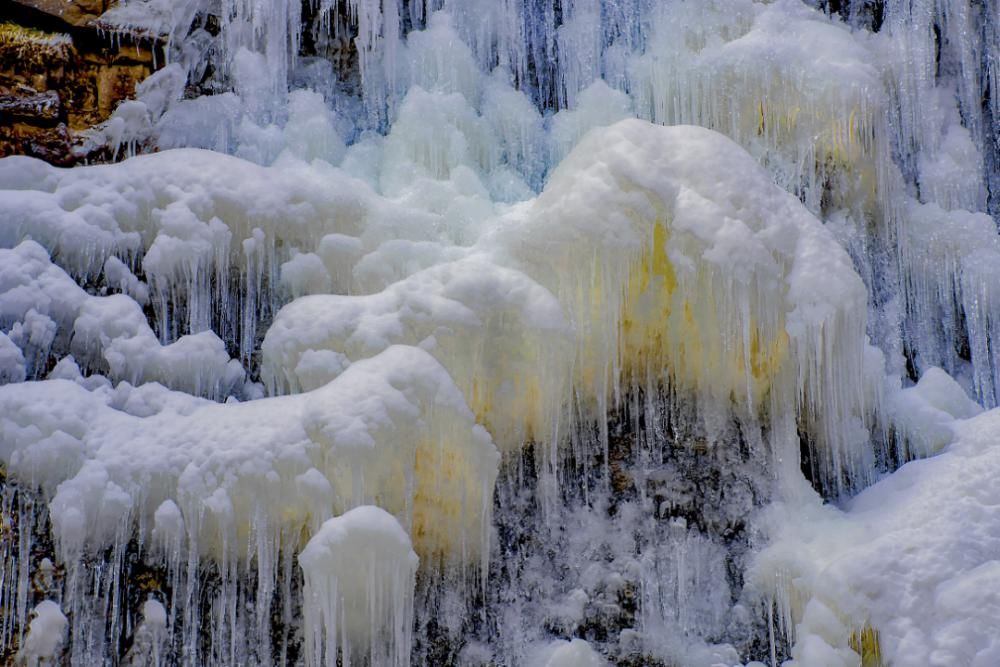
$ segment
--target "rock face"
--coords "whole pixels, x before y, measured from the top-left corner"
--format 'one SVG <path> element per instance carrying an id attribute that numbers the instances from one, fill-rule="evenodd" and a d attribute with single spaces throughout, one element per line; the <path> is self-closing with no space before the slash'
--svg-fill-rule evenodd
<path id="1" fill-rule="evenodd" d="M 34 11 L 62 21 L 71 26 L 80 27 L 88 26 L 102 14 L 110 8 L 113 0 L 8 0 L 13 4 L 22 6 L 28 11 Z"/>
<path id="2" fill-rule="evenodd" d="M 55 164 L 66 165 L 100 156 L 88 156 L 79 146 L 78 133 L 107 119 L 119 102 L 133 95 L 136 84 L 154 71 L 161 46 L 156 40 L 100 32 L 96 19 L 113 4 L 110 0 L 11 0 L 0 11 L 0 156 L 23 154 L 39 157 Z"/>

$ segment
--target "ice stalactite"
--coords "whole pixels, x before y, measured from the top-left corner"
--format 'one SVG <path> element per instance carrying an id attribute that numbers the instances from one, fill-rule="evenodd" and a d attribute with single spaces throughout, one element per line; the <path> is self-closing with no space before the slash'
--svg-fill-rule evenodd
<path id="1" fill-rule="evenodd" d="M 26 241 L 9 250 L 0 249 L 4 269 L 0 277 L 0 319 L 26 356 L 22 358 L 25 373 L 33 379 L 41 379 L 51 366 L 50 359 L 66 358 L 75 365 L 83 363 L 83 369 L 104 374 L 114 381 L 136 384 L 156 382 L 193 394 L 218 399 L 231 395 L 246 395 L 246 374 L 240 363 L 229 358 L 222 340 L 210 329 L 183 336 L 167 345 L 159 343 L 137 301 L 122 294 L 100 297 L 87 294 L 67 273 L 51 262 L 47 252 L 34 241 Z"/>
<path id="2" fill-rule="evenodd" d="M 993 338 L 998 325 L 996 286 L 1000 264 L 1000 241 L 994 221 L 986 214 L 959 210 L 947 211 L 936 205 L 911 202 L 905 210 L 905 223 L 900 239 L 900 247 L 907 269 L 907 304 L 909 311 L 908 342 L 916 367 L 922 372 L 929 367 L 940 366 L 964 382 L 983 405 L 990 407 L 997 405 L 1000 368 Z"/>
<path id="3" fill-rule="evenodd" d="M 366 664 L 400 667 L 410 664 L 413 618 L 413 596 L 418 558 L 412 549 L 409 537 L 393 516 L 376 507 L 360 506 L 325 522 L 300 553 L 299 560 L 305 575 L 304 591 L 305 661 L 308 666 Z"/>
<path id="4" fill-rule="evenodd" d="M 291 615 L 296 607 L 288 597 L 279 601 L 279 568 L 297 547 L 303 530 L 313 534 L 327 517 L 371 501 L 399 516 L 431 571 L 485 567 L 497 454 L 487 433 L 479 427 L 447 375 L 427 354 L 413 348 L 396 347 L 355 366 L 319 393 L 267 400 L 236 405 L 217 405 L 159 389 L 138 397 L 125 384 L 89 390 L 65 379 L 32 384 L 39 393 L 15 393 L 17 385 L 3 388 L 2 442 L 7 473 L 51 494 L 52 528 L 61 562 L 68 564 L 62 603 L 75 620 L 72 630 L 72 659 L 86 663 L 104 659 L 120 640 L 124 627 L 104 620 L 121 618 L 116 608 L 127 575 L 123 559 L 130 544 L 153 545 L 146 558 L 163 566 L 174 597 L 170 602 L 173 623 L 182 623 L 184 633 L 175 649 L 188 661 L 227 665 L 246 658 L 268 663 L 272 646 L 267 631 L 272 603 Z M 42 417 L 41 396 L 58 396 L 61 411 Z M 199 637 L 202 622 L 212 625 L 212 641 L 204 648 Z M 215 564 L 217 574 L 207 577 L 198 571 L 203 558 Z M 248 647 L 242 636 L 256 626 L 259 640 Z M 241 599 L 252 599 L 259 607 L 244 611 Z M 89 563 L 107 557 L 108 571 Z M 207 610 L 198 599 L 203 595 L 212 600 Z"/>
<path id="5" fill-rule="evenodd" d="M 143 157 L 126 173 L 100 166 L 104 188 L 77 180 L 81 172 L 52 170 L 40 164 L 25 164 L 28 173 L 18 174 L 18 160 L 7 161 L 8 193 L 1 205 L 10 223 L 1 233 L 11 246 L 28 236 L 45 246 L 77 281 L 95 280 L 112 267 L 109 283 L 120 285 L 120 271 L 110 259 L 125 260 L 141 273 L 150 295 L 160 341 L 167 344 L 186 334 L 197 334 L 212 329 L 222 334 L 243 360 L 249 359 L 256 340 L 256 327 L 287 298 L 279 287 L 280 265 L 291 257 L 291 248 L 314 248 L 325 234 L 335 230 L 356 235 L 361 231 L 371 200 L 364 185 L 346 182 L 340 191 L 321 186 L 324 177 L 306 168 L 297 175 L 287 172 L 288 184 L 299 182 L 275 200 L 270 198 L 280 190 L 261 186 L 273 174 L 254 170 L 251 164 L 233 158 L 227 167 L 208 154 L 202 156 L 203 171 L 187 169 L 181 162 L 170 161 L 178 179 L 165 175 L 155 157 L 142 168 Z M 45 185 L 39 188 L 27 185 L 32 177 Z M 69 293 L 84 295 L 74 284 Z M 336 225 L 326 226 L 332 211 Z M 188 165 L 200 157 L 192 152 Z"/>

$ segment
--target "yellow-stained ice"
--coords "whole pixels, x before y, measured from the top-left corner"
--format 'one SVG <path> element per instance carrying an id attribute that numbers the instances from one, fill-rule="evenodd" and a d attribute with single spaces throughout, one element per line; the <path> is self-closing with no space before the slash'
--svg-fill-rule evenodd
<path id="1" fill-rule="evenodd" d="M 487 427 L 501 451 L 517 452 L 525 441 L 547 443 L 553 452 L 573 426 L 568 416 L 600 423 L 630 389 L 667 384 L 750 418 L 776 407 L 793 416 L 801 411 L 816 419 L 817 442 L 829 441 L 831 461 L 850 456 L 833 425 L 861 416 L 861 391 L 846 385 L 863 382 L 861 366 L 866 293 L 846 254 L 802 204 L 778 188 L 747 153 L 718 133 L 695 127 L 661 127 L 633 119 L 590 133 L 552 174 L 542 194 L 500 217 L 485 242 L 466 257 L 420 271 L 371 296 L 315 296 L 298 299 L 279 313 L 262 346 L 266 381 L 295 390 L 305 377 L 324 378 L 324 364 L 314 361 L 316 350 L 343 360 L 329 366 L 329 380 L 354 361 L 372 356 L 389 344 L 418 345 L 432 354 L 448 371 L 481 425 Z"/>

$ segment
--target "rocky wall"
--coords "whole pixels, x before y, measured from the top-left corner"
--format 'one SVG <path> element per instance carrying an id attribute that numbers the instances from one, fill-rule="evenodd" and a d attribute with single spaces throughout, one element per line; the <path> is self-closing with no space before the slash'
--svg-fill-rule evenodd
<path id="1" fill-rule="evenodd" d="M 106 120 L 118 104 L 134 94 L 135 86 L 163 62 L 161 41 L 155 38 L 108 32 L 102 28 L 99 18 L 113 0 L 8 0 L 0 9 L 0 157 L 19 154 L 30 155 L 64 166 L 107 158 L 84 140 L 86 130 Z"/>

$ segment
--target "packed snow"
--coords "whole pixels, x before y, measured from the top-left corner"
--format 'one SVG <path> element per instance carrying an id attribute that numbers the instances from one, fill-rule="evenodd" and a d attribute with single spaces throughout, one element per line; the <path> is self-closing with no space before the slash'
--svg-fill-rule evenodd
<path id="1" fill-rule="evenodd" d="M 67 619 L 56 602 L 49 600 L 43 600 L 32 611 L 32 617 L 20 656 L 28 667 L 36 667 L 46 663 L 56 657 L 57 652 L 64 640 L 68 623 Z"/>

